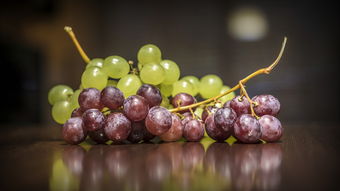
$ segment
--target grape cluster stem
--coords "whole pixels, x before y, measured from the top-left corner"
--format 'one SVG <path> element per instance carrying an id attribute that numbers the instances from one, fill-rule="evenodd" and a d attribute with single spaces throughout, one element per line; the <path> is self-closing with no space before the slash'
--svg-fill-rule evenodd
<path id="1" fill-rule="evenodd" d="M 246 97 L 250 104 L 251 113 L 254 117 L 258 118 L 258 117 L 255 113 L 253 108 L 257 103 L 253 102 L 248 95 L 245 89 L 245 84 L 251 79 L 261 74 L 270 74 L 270 73 L 279 62 L 283 54 L 286 45 L 287 39 L 285 36 L 282 44 L 281 49 L 277 57 L 271 65 L 265 68 L 261 68 L 247 76 L 238 82 L 238 84 L 234 86 L 234 87 L 223 93 L 211 98 L 190 105 L 169 109 L 170 112 L 177 112 L 185 110 L 191 110 L 192 112 L 192 109 L 201 105 L 205 105 L 209 103 L 214 102 L 220 98 L 226 95 L 239 89 L 241 89 L 241 95 Z M 75 35 L 71 27 L 65 25 L 64 29 L 68 34 L 72 40 L 78 51 L 85 62 L 88 63 L 90 62 L 90 59 L 86 54 L 82 48 Z"/>

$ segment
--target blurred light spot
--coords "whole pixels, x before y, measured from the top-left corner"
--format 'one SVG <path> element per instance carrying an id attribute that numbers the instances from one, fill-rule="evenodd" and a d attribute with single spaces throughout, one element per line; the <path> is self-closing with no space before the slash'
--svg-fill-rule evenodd
<path id="1" fill-rule="evenodd" d="M 228 17 L 227 18 L 227 28 L 230 35 L 237 39 L 247 41 L 253 41 L 258 40 L 262 38 L 266 35 L 268 30 L 268 26 L 267 21 L 263 12 L 260 10 L 256 8 L 250 7 L 243 7 L 236 10 Z"/>

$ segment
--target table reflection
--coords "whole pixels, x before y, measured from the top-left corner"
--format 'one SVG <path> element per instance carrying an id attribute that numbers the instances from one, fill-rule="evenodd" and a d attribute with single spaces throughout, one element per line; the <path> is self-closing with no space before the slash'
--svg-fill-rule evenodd
<path id="1" fill-rule="evenodd" d="M 187 142 L 173 142 L 175 143 L 153 144 L 117 145 L 71 146 L 63 146 L 61 151 L 56 152 L 50 179 L 50 190 L 92 190 L 90 191 L 115 189 L 120 190 L 251 190 L 255 189 L 260 190 L 272 190 L 278 187 L 280 183 L 281 177 L 280 169 L 282 161 L 282 149 L 280 144 L 235 144 L 230 146 L 226 143 L 213 143 L 204 147 L 201 143 Z"/>

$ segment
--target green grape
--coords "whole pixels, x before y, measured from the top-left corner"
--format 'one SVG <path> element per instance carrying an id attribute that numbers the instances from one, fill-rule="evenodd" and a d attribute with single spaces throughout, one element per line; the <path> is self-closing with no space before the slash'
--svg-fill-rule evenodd
<path id="1" fill-rule="evenodd" d="M 202 114 L 204 110 L 202 107 L 200 107 L 196 108 L 196 110 L 194 112 L 194 114 L 200 118 L 202 118 Z"/>
<path id="2" fill-rule="evenodd" d="M 143 67 L 143 64 L 139 63 L 137 65 L 138 70 L 141 71 Z"/>
<path id="3" fill-rule="evenodd" d="M 160 64 L 154 63 L 150 63 L 145 65 L 144 65 L 141 71 L 140 72 L 140 77 L 143 82 L 148 84 L 157 85 L 163 82 L 163 81 L 165 77 L 165 72 L 163 68 Z"/>
<path id="4" fill-rule="evenodd" d="M 112 79 L 108 79 L 110 80 L 107 80 L 107 82 L 106 86 L 110 86 L 117 87 L 117 85 L 118 81 Z"/>
<path id="5" fill-rule="evenodd" d="M 180 80 L 178 81 L 173 84 L 173 88 L 172 95 L 173 97 L 179 93 L 187 93 L 191 95 L 193 94 L 193 89 L 194 89 L 192 84 L 189 82 L 185 80 Z"/>
<path id="6" fill-rule="evenodd" d="M 133 74 L 129 74 L 125 76 L 118 81 L 117 88 L 119 88 L 123 93 L 125 97 L 125 98 L 131 96 L 131 95 L 135 95 L 138 89 L 139 89 L 142 84 L 142 83 L 138 76 Z"/>
<path id="7" fill-rule="evenodd" d="M 232 99 L 236 96 L 234 92 L 232 92 L 218 99 L 223 104 Z M 230 87 L 228 86 L 223 86 L 220 91 L 220 94 L 224 93 L 230 89 Z"/>
<path id="8" fill-rule="evenodd" d="M 93 59 L 87 64 L 86 69 L 93 66 L 101 68 L 103 67 L 104 60 L 100 58 L 96 58 L 94 59 Z"/>
<path id="9" fill-rule="evenodd" d="M 52 116 L 55 121 L 60 124 L 62 124 L 66 122 L 70 117 L 73 110 L 70 102 L 68 101 L 59 101 L 54 104 L 52 108 Z"/>
<path id="10" fill-rule="evenodd" d="M 166 96 L 168 96 L 166 97 L 171 96 L 173 89 L 173 85 L 167 85 L 162 83 L 161 85 L 160 83 L 160 88 L 159 88 L 162 95 Z"/>
<path id="11" fill-rule="evenodd" d="M 109 77 L 116 78 L 121 78 L 128 74 L 130 70 L 130 67 L 127 61 L 123 58 L 119 56 L 108 56 L 104 61 L 103 67 L 104 71 Z"/>
<path id="12" fill-rule="evenodd" d="M 88 67 L 83 73 L 81 79 L 82 84 L 83 88 L 96 88 L 100 90 L 106 87 L 108 77 L 100 68 L 96 67 Z"/>
<path id="13" fill-rule="evenodd" d="M 165 97 L 162 93 L 162 101 L 160 105 L 161 106 L 167 108 L 169 107 L 170 104 L 171 106 L 169 98 L 166 96 Z"/>
<path id="14" fill-rule="evenodd" d="M 202 97 L 202 98 L 207 99 L 216 96 L 220 93 L 221 87 L 222 89 L 223 84 L 222 80 L 216 75 L 209 74 L 211 75 L 207 75 L 201 78 L 200 83 L 200 87 L 199 91 Z"/>
<path id="15" fill-rule="evenodd" d="M 180 70 L 177 64 L 174 62 L 170 60 L 164 60 L 160 62 L 160 64 L 163 68 L 165 71 L 165 78 L 163 82 L 161 83 L 166 84 L 172 84 L 178 80 L 180 76 Z"/>
<path id="16" fill-rule="evenodd" d="M 76 90 L 72 96 L 71 95 L 70 101 L 72 109 L 73 110 L 80 107 L 79 104 L 78 100 L 79 94 L 83 91 L 79 89 L 77 90 Z"/>
<path id="17" fill-rule="evenodd" d="M 155 62 L 159 63 L 161 60 L 161 53 L 160 49 L 156 46 L 152 44 L 149 44 L 145 45 L 139 49 L 137 56 L 139 62 L 144 65 L 150 63 Z"/>
<path id="18" fill-rule="evenodd" d="M 50 89 L 50 91 L 48 93 L 48 100 L 51 105 L 55 104 L 56 102 L 66 100 L 73 94 L 73 90 L 69 86 L 63 85 L 57 85 Z"/>
<path id="19" fill-rule="evenodd" d="M 194 76 L 186 76 L 181 79 L 182 80 L 186 80 L 190 82 L 193 86 L 193 95 L 191 96 L 196 96 L 198 94 L 199 90 L 199 88 L 200 82 L 198 78 Z"/>

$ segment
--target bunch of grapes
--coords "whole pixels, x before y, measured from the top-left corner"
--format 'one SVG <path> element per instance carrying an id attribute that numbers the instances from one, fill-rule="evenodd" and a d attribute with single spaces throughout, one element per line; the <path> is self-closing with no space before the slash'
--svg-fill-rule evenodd
<path id="1" fill-rule="evenodd" d="M 150 140 L 157 137 L 164 141 L 176 141 L 183 138 L 188 141 L 200 141 L 206 135 L 217 141 L 224 141 L 232 136 L 244 143 L 255 143 L 261 140 L 270 142 L 279 140 L 283 131 L 280 121 L 275 117 L 280 109 L 280 103 L 276 98 L 270 95 L 259 95 L 250 100 L 243 86 L 240 96 L 235 97 L 235 93 L 216 75 L 207 75 L 199 79 L 194 76 L 187 76 L 180 78 L 180 70 L 176 62 L 166 59 L 162 59 L 162 54 L 159 48 L 151 43 L 140 48 L 137 55 L 138 62 L 136 67 L 133 62 L 116 55 L 108 57 L 104 59 L 96 58 L 89 61 L 82 75 L 80 88 L 74 91 L 66 85 L 57 85 L 50 90 L 48 96 L 49 102 L 52 106 L 52 117 L 58 124 L 63 124 L 62 135 L 65 141 L 70 144 L 79 144 L 88 137 L 98 143 L 105 143 L 110 140 L 114 143 L 121 143 L 127 141 L 134 143 Z M 207 99 L 197 104 L 197 99 Z"/>

